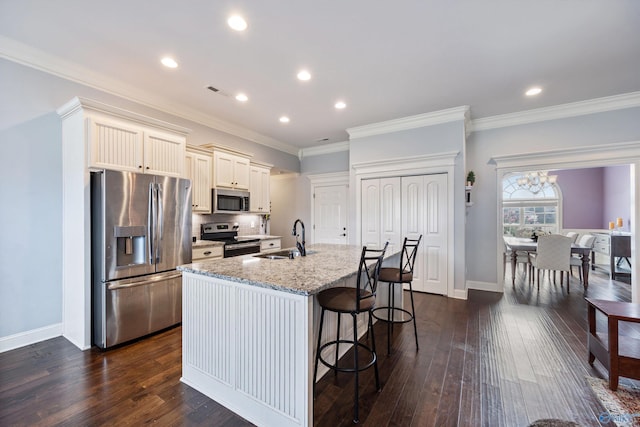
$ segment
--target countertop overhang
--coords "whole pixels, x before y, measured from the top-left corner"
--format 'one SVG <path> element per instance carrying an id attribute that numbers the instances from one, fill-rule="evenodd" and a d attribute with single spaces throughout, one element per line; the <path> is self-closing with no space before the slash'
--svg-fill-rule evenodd
<path id="1" fill-rule="evenodd" d="M 199 262 L 178 266 L 179 271 L 212 277 L 230 281 L 303 295 L 312 295 L 333 286 L 357 273 L 362 247 L 351 245 L 316 244 L 307 246 L 307 251 L 314 252 L 304 257 L 296 257 L 292 259 L 266 259 L 250 255 Z M 386 260 L 395 254 L 388 250 L 385 256 Z"/>

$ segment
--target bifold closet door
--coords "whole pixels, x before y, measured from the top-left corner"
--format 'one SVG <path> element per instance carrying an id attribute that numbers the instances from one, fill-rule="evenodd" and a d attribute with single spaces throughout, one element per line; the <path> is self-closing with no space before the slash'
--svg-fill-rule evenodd
<path id="1" fill-rule="evenodd" d="M 402 236 L 416 240 L 421 234 L 423 238 L 418 252 L 412 285 L 414 290 L 438 294 L 447 295 L 448 280 L 447 259 L 448 248 L 447 235 L 448 220 L 447 185 L 447 174 L 428 175 L 407 177 L 402 177 Z"/>

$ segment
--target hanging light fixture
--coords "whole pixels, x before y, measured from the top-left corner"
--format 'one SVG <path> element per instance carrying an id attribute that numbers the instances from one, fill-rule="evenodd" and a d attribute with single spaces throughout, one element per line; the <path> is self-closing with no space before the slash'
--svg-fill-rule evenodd
<path id="1" fill-rule="evenodd" d="M 517 179 L 517 184 L 522 188 L 526 189 L 530 191 L 534 194 L 536 194 L 546 187 L 550 187 L 557 182 L 557 175 L 548 175 L 548 171 L 533 171 L 535 172 L 530 172 Z"/>

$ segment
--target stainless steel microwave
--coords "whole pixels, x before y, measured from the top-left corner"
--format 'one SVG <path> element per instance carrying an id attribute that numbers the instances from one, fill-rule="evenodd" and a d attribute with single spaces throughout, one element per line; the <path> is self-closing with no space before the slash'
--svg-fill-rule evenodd
<path id="1" fill-rule="evenodd" d="M 249 211 L 249 207 L 250 193 L 246 191 L 213 188 L 212 193 L 213 213 L 240 213 Z"/>

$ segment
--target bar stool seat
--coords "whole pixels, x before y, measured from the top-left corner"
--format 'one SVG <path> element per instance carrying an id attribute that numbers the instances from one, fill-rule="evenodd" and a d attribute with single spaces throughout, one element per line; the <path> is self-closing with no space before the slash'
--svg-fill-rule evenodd
<path id="1" fill-rule="evenodd" d="M 400 268 L 384 267 L 380 269 L 379 281 L 384 282 L 388 284 L 388 297 L 387 306 L 378 307 L 373 309 L 372 313 L 373 317 L 380 321 L 387 323 L 387 346 L 388 354 L 391 354 L 391 338 L 393 331 L 393 325 L 396 323 L 405 323 L 413 321 L 414 325 L 414 332 L 416 344 L 416 349 L 419 349 L 415 313 L 412 285 L 414 267 L 418 249 L 422 236 L 421 234 L 418 239 L 410 239 L 405 237 L 400 258 Z M 396 284 L 402 285 L 408 283 L 412 310 L 411 312 L 403 308 L 395 306 L 395 296 L 394 289 Z M 401 313 L 407 317 L 396 319 L 395 313 Z"/>
<path id="2" fill-rule="evenodd" d="M 375 299 L 378 279 L 387 244 L 380 251 L 363 247 L 359 265 L 356 287 L 336 287 L 323 290 L 316 295 L 321 311 L 314 369 L 313 395 L 315 395 L 318 366 L 319 362 L 336 372 L 355 373 L 354 406 L 354 423 L 359 423 L 359 372 L 374 366 L 376 387 L 380 391 L 380 385 L 371 312 L 375 307 Z M 321 342 L 325 311 L 337 312 L 337 331 L 335 340 L 331 340 L 323 344 Z M 371 338 L 371 347 L 358 341 L 357 315 L 361 313 L 368 313 L 368 334 Z M 340 339 L 340 319 L 342 314 L 351 314 L 353 323 L 353 339 Z M 338 366 L 339 344 L 352 345 L 354 355 L 352 364 L 347 366 Z M 335 359 L 333 363 L 326 361 L 321 352 L 328 347 L 335 347 Z M 359 350 L 363 350 L 369 354 L 368 362 L 363 365 L 359 361 Z"/>

